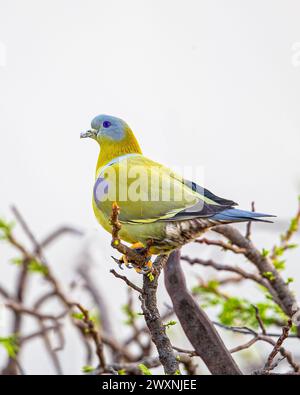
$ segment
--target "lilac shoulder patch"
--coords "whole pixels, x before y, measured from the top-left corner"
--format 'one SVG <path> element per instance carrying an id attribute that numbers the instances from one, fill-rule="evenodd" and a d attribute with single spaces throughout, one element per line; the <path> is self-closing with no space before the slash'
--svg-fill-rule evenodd
<path id="1" fill-rule="evenodd" d="M 109 184 L 108 183 L 103 177 L 98 177 L 96 181 L 94 186 L 93 193 L 94 199 L 97 205 L 103 201 L 106 200 L 106 196 L 108 193 Z"/>

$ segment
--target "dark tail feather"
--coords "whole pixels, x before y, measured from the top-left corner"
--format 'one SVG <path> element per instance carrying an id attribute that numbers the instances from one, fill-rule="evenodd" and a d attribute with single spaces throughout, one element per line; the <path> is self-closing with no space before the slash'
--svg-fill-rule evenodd
<path id="1" fill-rule="evenodd" d="M 255 221 L 272 223 L 274 221 L 263 219 L 264 217 L 268 218 L 269 217 L 277 217 L 273 215 L 272 215 L 254 212 L 236 209 L 232 208 L 233 209 L 226 209 L 223 211 L 214 215 L 212 219 L 219 221 L 230 222 L 236 222 Z"/>

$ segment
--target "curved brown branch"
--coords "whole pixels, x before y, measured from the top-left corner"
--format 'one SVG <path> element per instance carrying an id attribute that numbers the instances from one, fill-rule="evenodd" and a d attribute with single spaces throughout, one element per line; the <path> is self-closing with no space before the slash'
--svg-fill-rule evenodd
<path id="1" fill-rule="evenodd" d="M 226 251 L 230 251 L 236 254 L 243 254 L 247 251 L 245 249 L 241 248 L 239 248 L 227 242 L 227 243 L 221 240 L 213 240 L 203 237 L 203 238 L 195 240 L 195 243 L 202 244 L 217 246 L 221 248 Z"/>
<path id="2" fill-rule="evenodd" d="M 182 255 L 181 260 L 185 261 L 192 265 L 197 264 L 199 264 L 203 266 L 208 266 L 213 268 L 218 271 L 227 271 L 235 273 L 246 279 L 249 279 L 254 281 L 268 289 L 271 288 L 269 284 L 266 279 L 262 278 L 260 275 L 253 273 L 246 272 L 246 271 L 236 266 L 233 266 L 224 264 L 220 264 L 210 259 L 211 260 L 206 260 L 199 258 L 191 258 L 188 256 L 183 256 Z"/>
<path id="3" fill-rule="evenodd" d="M 175 312 L 186 335 L 197 353 L 203 360 L 212 374 L 221 374 L 238 375 L 242 374 L 229 352 L 226 348 L 222 340 L 204 311 L 199 307 L 190 294 L 187 289 L 184 275 L 180 266 L 180 251 L 177 250 L 170 254 L 167 265 L 165 267 L 165 284 L 168 292 L 172 300 Z"/>

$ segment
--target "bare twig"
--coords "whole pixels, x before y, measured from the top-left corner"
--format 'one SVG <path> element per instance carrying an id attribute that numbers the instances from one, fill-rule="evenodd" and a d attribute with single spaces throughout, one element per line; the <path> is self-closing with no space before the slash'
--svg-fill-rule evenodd
<path id="1" fill-rule="evenodd" d="M 112 325 L 109 314 L 104 297 L 100 291 L 93 279 L 90 273 L 90 266 L 86 263 L 92 259 L 88 256 L 84 256 L 88 253 L 84 252 L 80 259 L 80 262 L 77 267 L 77 272 L 81 277 L 84 281 L 84 285 L 85 289 L 89 292 L 101 317 L 101 325 L 103 329 L 103 333 L 112 336 L 113 330 Z"/>
<path id="2" fill-rule="evenodd" d="M 290 246 L 290 241 L 294 234 L 298 231 L 300 222 L 300 199 L 299 199 L 297 212 L 295 216 L 292 220 L 290 224 L 290 225 L 285 233 L 281 235 L 281 241 L 279 246 L 274 246 L 270 259 L 274 261 L 278 256 L 278 250 L 282 255 L 282 252 L 287 250 Z"/>
<path id="3" fill-rule="evenodd" d="M 237 254 L 243 254 L 247 251 L 245 249 L 241 248 L 239 248 L 227 242 L 227 243 L 221 240 L 213 240 L 206 238 L 203 237 L 203 238 L 195 240 L 195 243 L 204 244 L 209 245 L 218 246 L 224 250 L 233 252 Z"/>
<path id="4" fill-rule="evenodd" d="M 62 226 L 50 233 L 43 239 L 41 241 L 38 246 L 43 249 L 47 247 L 62 236 L 62 235 L 69 234 L 77 236 L 82 236 L 83 232 L 78 229 L 75 228 L 70 226 Z"/>
<path id="5" fill-rule="evenodd" d="M 266 335 L 266 329 L 264 325 L 263 321 L 260 315 L 259 309 L 256 307 L 258 306 L 252 305 L 255 311 L 255 313 L 256 319 L 261 330 L 263 335 Z"/>
<path id="6" fill-rule="evenodd" d="M 182 255 L 181 260 L 185 261 L 192 265 L 199 264 L 203 266 L 208 266 L 213 268 L 218 271 L 225 271 L 232 272 L 237 274 L 245 279 L 247 279 L 252 280 L 266 288 L 271 290 L 271 288 L 269 284 L 266 279 L 263 278 L 258 274 L 246 272 L 246 271 L 237 266 L 233 266 L 224 264 L 220 264 L 210 259 L 211 260 L 206 260 L 198 258 L 191 258 L 188 256 L 183 256 Z"/>
<path id="7" fill-rule="evenodd" d="M 143 292 L 143 290 L 139 287 L 137 286 L 133 283 L 125 276 L 119 274 L 113 269 L 111 269 L 110 272 L 111 273 L 116 277 L 123 280 L 127 285 L 136 291 L 142 294 Z"/>
<path id="8" fill-rule="evenodd" d="M 26 307 L 23 305 L 12 300 L 9 300 L 5 302 L 5 306 L 10 309 L 17 313 L 20 313 L 30 315 L 38 319 L 43 320 L 50 320 L 57 321 L 63 317 L 69 312 L 65 311 L 64 311 L 58 315 L 57 316 L 49 314 L 43 314 L 38 312 L 37 310 Z"/>
<path id="9" fill-rule="evenodd" d="M 283 343 L 286 339 L 287 338 L 292 325 L 292 320 L 290 319 L 287 324 L 287 325 L 282 328 L 282 333 L 281 335 L 278 339 L 271 353 L 270 353 L 266 363 L 264 367 L 263 372 L 267 372 L 271 370 L 275 367 L 273 364 L 274 359 L 279 352 Z"/>
<path id="10" fill-rule="evenodd" d="M 252 222 L 253 221 L 248 221 L 246 227 L 246 233 L 245 238 L 249 240 L 251 239 Z M 251 203 L 251 211 L 254 212 L 255 212 L 255 203 L 253 200 Z"/>
<path id="11" fill-rule="evenodd" d="M 83 320 L 87 327 L 88 333 L 89 334 L 90 334 L 93 339 L 96 346 L 96 353 L 98 357 L 100 364 L 100 365 L 104 370 L 106 366 L 106 363 L 103 351 L 103 346 L 102 339 L 99 332 L 95 327 L 95 326 L 94 322 L 90 319 L 88 310 L 87 310 L 82 306 L 80 304 L 76 304 L 76 307 L 80 310 L 83 315 Z"/>
<path id="12" fill-rule="evenodd" d="M 56 323 L 56 324 L 49 326 L 45 327 L 41 330 L 34 332 L 28 335 L 25 335 L 19 338 L 20 345 L 34 339 L 37 338 L 41 337 L 45 332 L 56 331 L 61 325 L 60 323 Z"/>
<path id="13" fill-rule="evenodd" d="M 253 339 L 242 345 L 234 348 L 229 351 L 232 353 L 237 352 L 248 348 L 254 344 L 258 341 L 263 341 L 268 343 L 274 347 L 276 346 L 276 342 L 270 337 L 276 337 L 280 338 L 282 336 L 274 333 L 260 334 L 254 330 L 250 328 L 246 327 L 236 327 L 228 326 L 221 324 L 217 322 L 212 322 L 217 326 L 221 327 L 223 329 L 237 333 L 253 336 Z M 281 346 L 279 349 L 279 351 L 283 357 L 285 357 L 289 363 L 293 368 L 295 372 L 300 372 L 300 367 L 298 363 L 294 359 L 291 353 Z M 299 338 L 295 335 L 288 335 L 287 333 L 287 337 L 292 338 Z M 263 373 L 256 372 L 256 374 L 261 374 Z M 264 374 L 268 374 L 265 371 Z"/>

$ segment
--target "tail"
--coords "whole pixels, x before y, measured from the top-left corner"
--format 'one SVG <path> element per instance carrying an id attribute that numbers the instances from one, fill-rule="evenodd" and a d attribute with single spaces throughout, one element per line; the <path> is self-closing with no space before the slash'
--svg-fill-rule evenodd
<path id="1" fill-rule="evenodd" d="M 230 208 L 214 215 L 211 219 L 223 222 L 229 222 L 227 223 L 236 222 L 257 221 L 262 222 L 273 223 L 273 221 L 263 219 L 264 217 L 268 218 L 269 217 L 277 217 L 273 215 L 272 215 L 254 212 L 250 211 L 242 210 L 231 208 Z"/>

